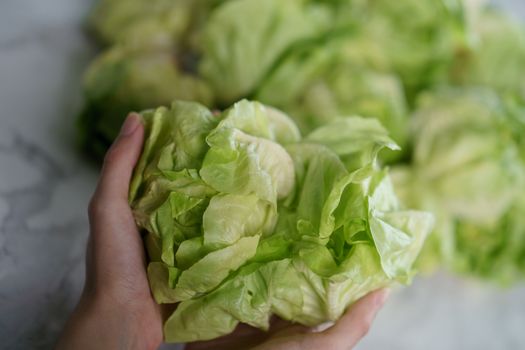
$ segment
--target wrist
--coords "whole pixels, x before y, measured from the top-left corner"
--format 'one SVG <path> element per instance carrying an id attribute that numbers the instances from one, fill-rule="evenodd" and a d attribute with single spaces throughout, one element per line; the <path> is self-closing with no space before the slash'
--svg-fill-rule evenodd
<path id="1" fill-rule="evenodd" d="M 68 349 L 72 348 L 79 349 L 126 349 L 149 350 L 157 349 L 162 342 L 162 329 L 155 324 L 149 323 L 151 310 L 136 303 L 125 304 L 106 295 L 83 295 L 65 330 L 67 338 L 66 346 L 60 347 L 60 343 L 57 349 Z"/>
<path id="2" fill-rule="evenodd" d="M 160 316 L 152 313 L 151 305 L 146 305 L 150 300 L 143 302 L 132 300 L 128 300 L 121 298 L 116 298 L 106 294 L 102 294 L 87 301 L 87 307 L 95 320 L 98 324 L 102 317 L 105 321 L 106 325 L 99 325 L 102 327 L 108 327 L 109 336 L 119 340 L 119 344 L 124 345 L 122 348 L 129 349 L 157 349 L 162 342 L 163 338 Z M 159 323 L 151 322 L 159 317 Z"/>

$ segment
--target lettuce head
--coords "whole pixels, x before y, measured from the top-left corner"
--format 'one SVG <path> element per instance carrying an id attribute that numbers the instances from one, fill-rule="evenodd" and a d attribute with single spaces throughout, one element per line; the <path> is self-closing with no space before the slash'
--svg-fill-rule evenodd
<path id="1" fill-rule="evenodd" d="M 436 83 L 444 80 L 457 48 L 469 46 L 471 18 L 478 11 L 484 1 L 444 0 L 406 0 L 399 2 L 387 0 L 372 1 L 368 0 L 353 1 L 343 2 L 345 11 L 340 11 L 346 19 L 355 23 L 356 30 L 363 39 L 381 48 L 388 59 L 388 69 L 394 72 L 400 76 L 411 101 L 415 100 L 416 95 L 422 90 Z"/>
<path id="2" fill-rule="evenodd" d="M 289 0 L 285 1 L 277 0 L 232 0 L 224 3 L 213 11 L 203 30 L 202 37 L 202 58 L 199 69 L 200 75 L 208 81 L 216 93 L 219 101 L 222 105 L 227 105 L 241 98 L 252 94 L 260 82 L 287 50 L 298 42 L 316 36 L 325 18 L 303 0 Z"/>
<path id="3" fill-rule="evenodd" d="M 123 44 L 135 47 L 159 47 L 170 48 L 180 46 L 186 39 L 187 34 L 191 29 L 198 10 L 205 6 L 203 1 L 187 0 L 101 0 L 96 3 L 90 17 L 90 26 L 99 39 L 103 42 L 110 45 L 117 44 Z"/>
<path id="4" fill-rule="evenodd" d="M 508 15 L 492 9 L 487 9 L 480 14 L 473 27 L 474 44 L 467 49 L 458 52 L 454 63 L 451 67 L 451 79 L 453 83 L 460 85 L 479 85 L 491 88 L 504 95 L 515 96 L 525 102 L 525 26 L 513 19 Z"/>
<path id="5" fill-rule="evenodd" d="M 81 146 L 97 158 L 101 158 L 118 133 L 119 128 L 128 112 L 132 110 L 141 110 L 169 103 L 174 99 L 194 100 L 209 104 L 212 100 L 212 94 L 207 84 L 197 77 L 189 73 L 185 73 L 179 68 L 178 63 L 170 51 L 133 49 L 126 47 L 116 46 L 101 55 L 91 64 L 84 77 L 84 108 L 80 115 L 79 122 L 79 137 Z"/>
<path id="6" fill-rule="evenodd" d="M 425 208 L 436 214 L 436 226 L 421 257 L 421 264 L 430 268 L 441 262 L 455 271 L 501 281 L 505 283 L 522 276 L 524 271 L 519 272 L 525 261 L 525 232 L 520 212 L 525 194 L 525 167 L 520 154 L 520 146 L 513 134 L 508 111 L 503 102 L 494 91 L 477 88 L 456 88 L 431 92 L 422 96 L 412 122 L 414 141 L 413 163 L 410 168 L 399 168 L 394 170 L 394 178 L 400 195 L 406 203 L 417 208 Z"/>
<path id="7" fill-rule="evenodd" d="M 177 304 L 175 311 L 165 320 L 164 335 L 167 342 L 187 342 L 212 339 L 232 332 L 240 322 L 267 331 L 272 314 L 309 327 L 338 319 L 349 305 L 368 292 L 395 282 L 408 282 L 413 274 L 412 266 L 433 223 L 432 215 L 422 212 L 402 209 L 395 194 L 386 169 L 381 169 L 376 161 L 377 153 L 384 147 L 397 148 L 377 120 L 355 117 L 338 119 L 303 138 L 292 120 L 279 110 L 254 102 L 243 100 L 216 116 L 199 103 L 175 102 L 168 108 L 163 107 L 142 112 L 146 133 L 143 151 L 135 170 L 130 190 L 130 201 L 137 224 L 142 230 L 149 258 L 148 276 L 154 299 L 161 304 Z M 331 133 L 336 128 L 342 132 L 338 136 Z"/>

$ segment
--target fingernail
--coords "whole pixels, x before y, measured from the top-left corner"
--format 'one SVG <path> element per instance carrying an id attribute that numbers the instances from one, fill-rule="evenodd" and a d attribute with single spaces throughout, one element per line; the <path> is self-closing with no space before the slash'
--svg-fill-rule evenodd
<path id="1" fill-rule="evenodd" d="M 391 290 L 387 288 L 385 288 L 379 291 L 378 292 L 375 299 L 376 305 L 381 306 L 385 303 L 389 296 L 391 292 Z"/>
<path id="2" fill-rule="evenodd" d="M 121 128 L 120 135 L 123 136 L 127 136 L 131 134 L 136 130 L 140 123 L 140 116 L 136 113 L 132 113 L 127 116 L 127 117 Z"/>

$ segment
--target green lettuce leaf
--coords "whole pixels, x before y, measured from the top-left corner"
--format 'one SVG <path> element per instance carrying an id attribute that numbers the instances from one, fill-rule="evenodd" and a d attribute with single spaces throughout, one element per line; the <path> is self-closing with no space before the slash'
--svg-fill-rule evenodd
<path id="1" fill-rule="evenodd" d="M 256 102 L 252 108 L 243 109 L 247 102 L 241 101 L 225 112 L 222 120 L 217 127 L 208 135 L 207 139 L 210 149 L 204 158 L 200 174 L 204 180 L 212 187 L 221 192 L 236 194 L 246 194 L 255 193 L 261 198 L 266 200 L 270 203 L 275 203 L 277 199 L 286 197 L 294 187 L 293 161 L 283 147 L 272 139 L 275 135 L 273 131 L 276 126 L 267 114 L 253 113 L 254 108 L 261 108 Z M 286 131 L 291 124 L 279 125 Z"/>
<path id="2" fill-rule="evenodd" d="M 245 237 L 241 238 L 234 243 L 226 247 L 209 253 L 190 267 L 182 272 L 174 289 L 174 293 L 178 301 L 190 299 L 208 292 L 219 285 L 228 275 L 232 271 L 236 270 L 252 257 L 255 255 L 259 237 L 256 235 L 252 237 Z"/>
<path id="3" fill-rule="evenodd" d="M 376 119 L 366 119 L 359 117 L 348 117 L 346 118 L 339 118 L 315 130 L 306 137 L 308 141 L 325 145 L 334 151 L 343 160 L 348 170 L 354 170 L 372 162 L 377 158 L 380 151 L 384 149 L 397 151 L 401 148 L 389 137 L 388 132 Z"/>

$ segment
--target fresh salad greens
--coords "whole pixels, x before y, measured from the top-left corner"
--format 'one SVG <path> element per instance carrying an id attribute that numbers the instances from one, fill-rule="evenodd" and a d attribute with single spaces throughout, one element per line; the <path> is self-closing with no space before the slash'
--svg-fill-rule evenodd
<path id="1" fill-rule="evenodd" d="M 354 117 L 337 119 L 302 138 L 294 122 L 284 113 L 259 103 L 242 100 L 217 116 L 198 103 L 175 101 L 170 108 L 162 107 L 141 113 L 147 130 L 143 152 L 136 167 L 130 190 L 130 201 L 138 226 L 144 231 L 149 260 L 148 275 L 153 295 L 159 304 L 179 304 L 164 325 L 165 340 L 169 342 L 186 342 L 210 339 L 231 333 L 239 322 L 267 330 L 271 315 L 309 326 L 339 318 L 346 308 L 364 294 L 397 281 L 408 282 L 413 274 L 412 266 L 433 224 L 432 214 L 403 209 L 395 194 L 386 169 L 382 169 L 377 162 L 377 154 L 382 148 L 398 149 L 377 120 Z"/>
<path id="2" fill-rule="evenodd" d="M 311 144 L 328 146 L 349 173 L 355 172 L 376 156 L 377 148 L 384 147 L 378 159 L 381 165 L 387 164 L 393 168 L 395 188 L 405 206 L 435 213 L 436 225 L 417 264 L 430 271 L 441 266 L 456 272 L 508 283 L 525 278 L 525 223 L 523 217 L 525 141 L 525 26 L 485 0 L 98 0 L 88 23 L 105 50 L 92 64 L 85 76 L 85 105 L 79 119 L 79 139 L 83 148 L 100 159 L 112 141 L 126 113 L 170 105 L 173 99 L 199 102 L 212 110 L 223 110 L 245 97 L 278 108 L 293 118 L 276 117 L 280 124 L 269 132 L 266 121 L 248 131 L 236 126 L 212 133 L 225 116 L 205 118 L 205 112 L 194 118 L 204 123 L 199 127 L 183 121 L 195 137 L 161 156 L 154 146 L 146 168 L 145 179 L 157 173 L 155 162 L 177 167 L 176 172 L 192 169 L 206 185 L 197 187 L 202 191 L 234 192 L 243 186 L 252 186 L 271 206 L 248 211 L 267 213 L 249 225 L 264 225 L 262 232 L 274 232 L 275 227 L 282 228 L 283 208 L 298 209 L 296 201 L 297 191 L 312 191 L 298 174 L 308 174 L 309 164 L 323 173 L 336 166 L 316 153 L 326 154 Z M 203 161 L 202 156 L 209 153 L 216 161 L 228 163 L 237 153 L 228 147 L 248 143 L 252 136 L 270 140 L 252 147 L 264 151 L 266 165 L 278 164 L 283 172 L 290 159 L 272 147 L 279 145 L 293 161 L 295 182 L 287 183 L 285 172 L 279 173 L 291 194 L 280 194 L 273 203 L 270 191 L 257 183 L 271 179 L 251 169 L 242 186 L 234 182 L 219 190 L 205 181 L 233 181 L 242 171 L 235 166 L 223 177 L 228 168 Z M 192 253 L 180 258 L 192 264 L 193 254 L 205 254 L 199 239 L 184 244 Z M 168 273 L 172 285 L 178 281 L 180 267 L 156 265 L 157 273 Z M 199 212 L 215 195 L 207 193 L 196 196 L 202 201 L 190 209 Z M 238 198 L 228 198 L 215 202 L 218 211 L 233 204 Z M 184 215 L 196 233 L 201 224 L 192 216 Z M 168 192 L 164 187 L 175 180 L 161 180 L 154 191 Z M 277 110 L 265 108 L 267 114 L 282 116 Z M 396 152 L 387 134 L 403 150 Z M 333 257 L 345 253 L 330 246 Z M 225 130 L 240 129 L 244 134 L 228 134 Z M 177 160 L 170 164 L 168 153 L 173 152 Z M 159 243 L 149 236 L 148 245 Z M 319 222 L 308 230 L 316 232 Z M 162 290 L 158 280 L 151 283 Z M 308 220 L 319 214 L 311 211 Z M 151 207 L 161 205 L 152 199 Z M 257 200 L 250 205 L 259 208 Z M 163 113 L 174 114 L 170 108 Z"/>

